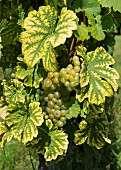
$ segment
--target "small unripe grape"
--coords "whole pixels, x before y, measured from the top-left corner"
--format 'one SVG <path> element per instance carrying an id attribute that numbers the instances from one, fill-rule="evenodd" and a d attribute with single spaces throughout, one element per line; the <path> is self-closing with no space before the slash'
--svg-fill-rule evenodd
<path id="1" fill-rule="evenodd" d="M 56 85 L 52 84 L 50 88 L 51 90 L 55 90 L 56 89 Z"/>
<path id="2" fill-rule="evenodd" d="M 75 67 L 76 66 L 80 66 L 80 64 L 79 60 L 75 61 L 74 62 Z"/>
<path id="3" fill-rule="evenodd" d="M 77 56 L 73 56 L 73 60 L 74 62 L 79 60 L 79 57 Z"/>
<path id="4" fill-rule="evenodd" d="M 73 90 L 71 87 L 67 87 L 67 91 L 70 92 Z"/>
<path id="5" fill-rule="evenodd" d="M 53 120 L 54 116 L 53 114 L 49 114 L 48 116 L 51 120 L 52 118 Z"/>
<path id="6" fill-rule="evenodd" d="M 73 69 L 70 71 L 70 75 L 75 76 L 75 71 Z"/>
<path id="7" fill-rule="evenodd" d="M 67 109 L 65 105 L 63 105 L 65 104 L 61 105 L 61 109 L 64 110 L 66 110 Z"/>
<path id="8" fill-rule="evenodd" d="M 70 81 L 74 81 L 74 76 L 70 75 L 69 78 Z"/>
<path id="9" fill-rule="evenodd" d="M 67 87 L 71 86 L 70 85 L 69 81 L 65 81 L 64 85 Z"/>
<path id="10" fill-rule="evenodd" d="M 52 81 L 51 80 L 46 78 L 44 81 L 44 86 L 48 88 L 49 87 L 52 85 Z"/>
<path id="11" fill-rule="evenodd" d="M 47 120 L 48 119 L 48 115 L 45 115 L 45 119 Z"/>
<path id="12" fill-rule="evenodd" d="M 51 108 L 55 107 L 54 106 L 54 103 L 51 101 L 48 102 L 48 107 Z"/>
<path id="13" fill-rule="evenodd" d="M 66 71 L 63 67 L 60 71 L 60 75 L 63 76 L 66 74 Z"/>
<path id="14" fill-rule="evenodd" d="M 51 109 L 51 114 L 54 114 L 55 110 L 56 109 Z"/>
<path id="15" fill-rule="evenodd" d="M 66 67 L 72 69 L 73 68 L 72 64 L 70 64 Z"/>
<path id="16" fill-rule="evenodd" d="M 57 120 L 57 126 L 59 127 L 63 127 L 64 124 L 63 123 L 60 119 L 58 122 Z"/>
<path id="17" fill-rule="evenodd" d="M 70 73 L 72 69 L 73 68 L 67 67 L 66 70 L 67 73 Z"/>
<path id="18" fill-rule="evenodd" d="M 60 110 L 60 107 L 58 105 L 54 105 L 54 109 L 56 110 Z"/>
<path id="19" fill-rule="evenodd" d="M 53 122 L 56 123 L 58 120 L 55 118 L 53 118 Z"/>
<path id="20" fill-rule="evenodd" d="M 48 94 L 48 99 L 50 100 L 55 96 L 51 93 Z"/>
<path id="21" fill-rule="evenodd" d="M 76 83 L 74 82 L 70 82 L 70 87 L 72 88 L 76 86 Z"/>
<path id="22" fill-rule="evenodd" d="M 57 99 L 61 97 L 61 96 L 60 92 L 56 91 L 55 93 L 54 91 L 54 97 Z"/>
<path id="23" fill-rule="evenodd" d="M 59 118 L 61 116 L 61 112 L 58 110 L 57 110 L 54 112 L 54 116 L 57 118 Z"/>
<path id="24" fill-rule="evenodd" d="M 54 77 L 58 77 L 57 78 L 59 77 L 59 73 L 58 72 L 54 72 Z"/>
<path id="25" fill-rule="evenodd" d="M 66 117 L 60 117 L 60 119 L 63 123 L 64 122 L 66 121 Z"/>
<path id="26" fill-rule="evenodd" d="M 74 66 L 74 70 L 76 73 L 80 71 L 80 66 Z"/>
<path id="27" fill-rule="evenodd" d="M 46 107 L 46 111 L 47 113 L 51 113 L 51 109 L 48 107 Z"/>
<path id="28" fill-rule="evenodd" d="M 53 83 L 58 84 L 59 83 L 59 79 L 56 77 L 52 79 Z"/>
<path id="29" fill-rule="evenodd" d="M 61 77 L 60 81 L 63 83 L 65 83 L 65 81 L 66 81 L 64 77 Z"/>
<path id="30" fill-rule="evenodd" d="M 44 101 L 47 102 L 48 102 L 48 97 L 44 97 Z"/>
<path id="31" fill-rule="evenodd" d="M 64 77 L 67 81 L 69 78 L 69 74 L 65 74 Z"/>
<path id="32" fill-rule="evenodd" d="M 53 72 L 48 72 L 47 78 L 48 77 L 50 79 L 52 79 L 54 75 Z"/>
<path id="33" fill-rule="evenodd" d="M 55 99 L 54 97 L 52 100 L 53 103 L 56 103 L 57 101 L 56 97 Z"/>
<path id="34" fill-rule="evenodd" d="M 58 106 L 61 106 L 63 103 L 61 99 L 58 99 L 56 103 Z"/>
<path id="35" fill-rule="evenodd" d="M 66 110 L 61 110 L 61 115 L 64 116 L 66 115 Z"/>

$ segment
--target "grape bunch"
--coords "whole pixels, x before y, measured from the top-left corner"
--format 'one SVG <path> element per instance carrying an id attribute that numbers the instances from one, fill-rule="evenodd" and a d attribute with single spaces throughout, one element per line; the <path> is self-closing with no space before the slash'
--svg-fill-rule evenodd
<path id="1" fill-rule="evenodd" d="M 69 111 L 66 104 L 65 103 L 61 98 L 61 97 L 63 98 L 60 92 L 58 91 L 43 91 L 41 92 L 42 96 L 42 101 L 44 102 L 41 102 L 42 107 L 44 115 L 45 115 L 45 119 L 51 119 L 55 125 L 56 124 L 58 127 L 62 127 L 65 123 L 66 125 L 66 116 L 65 116 Z"/>
<path id="2" fill-rule="evenodd" d="M 62 83 L 66 86 L 68 91 L 72 91 L 74 87 L 76 87 L 79 83 L 80 73 L 79 75 L 80 69 L 80 62 L 78 56 L 74 56 L 73 59 L 74 66 L 71 64 L 69 64 L 66 68 L 62 68 L 60 71 L 60 79 L 61 83 Z"/>
<path id="3" fill-rule="evenodd" d="M 55 125 L 56 124 L 58 127 L 62 127 L 65 123 L 66 125 L 66 114 L 69 113 L 69 107 L 67 103 L 68 103 L 69 97 L 70 92 L 72 91 L 74 87 L 76 87 L 79 83 L 80 73 L 79 75 L 80 69 L 80 62 L 78 56 L 74 56 L 73 59 L 73 64 L 74 65 L 70 64 L 65 68 L 63 68 L 59 71 L 61 72 L 48 72 L 47 76 L 44 80 L 42 85 L 43 89 L 43 91 L 41 91 L 41 106 L 43 110 L 44 116 L 45 114 L 45 119 L 51 119 Z"/>

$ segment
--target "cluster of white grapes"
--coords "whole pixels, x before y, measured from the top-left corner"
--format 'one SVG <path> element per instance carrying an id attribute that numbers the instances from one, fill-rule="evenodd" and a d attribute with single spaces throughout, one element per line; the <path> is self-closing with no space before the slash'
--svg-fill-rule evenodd
<path id="1" fill-rule="evenodd" d="M 50 119 L 59 127 L 63 127 L 64 124 L 66 124 L 66 114 L 69 113 L 68 105 L 69 93 L 79 84 L 79 80 L 80 74 L 79 75 L 80 69 L 80 62 L 78 57 L 74 55 L 73 60 L 73 64 L 74 65 L 70 64 L 65 68 L 63 68 L 59 71 L 61 72 L 48 72 L 48 74 L 46 78 L 44 79 L 43 84 L 43 91 L 41 91 L 41 103 L 44 115 L 45 115 L 45 119 Z"/>

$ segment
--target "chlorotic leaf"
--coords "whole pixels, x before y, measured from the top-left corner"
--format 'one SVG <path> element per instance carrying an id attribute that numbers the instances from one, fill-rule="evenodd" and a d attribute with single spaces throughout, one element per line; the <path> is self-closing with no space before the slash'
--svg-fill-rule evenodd
<path id="1" fill-rule="evenodd" d="M 121 12 L 121 2 L 118 0 L 112 1 L 114 0 L 107 0 L 109 1 L 105 0 L 99 0 L 99 1 L 103 7 L 108 7 L 109 8 L 113 7 L 114 10 L 117 11 Z"/>
<path id="2" fill-rule="evenodd" d="M 9 122 L 12 122 L 11 126 L 11 132 L 15 138 L 23 142 L 24 144 L 31 140 L 38 135 L 38 131 L 37 126 L 41 126 L 44 120 L 43 117 L 42 113 L 42 109 L 39 106 L 39 102 L 31 102 L 28 107 L 28 112 L 24 107 L 20 110 L 14 111 L 14 112 L 9 114 L 7 118 Z"/>
<path id="3" fill-rule="evenodd" d="M 69 113 L 68 113 L 65 115 L 67 119 L 70 119 L 74 117 L 75 118 L 77 118 L 81 111 L 80 106 L 76 100 L 74 104 L 72 104 L 72 105 L 69 109 Z"/>
<path id="4" fill-rule="evenodd" d="M 103 47 L 98 47 L 95 51 L 89 52 L 87 54 L 84 58 L 83 64 L 81 64 L 86 66 L 87 69 L 85 69 L 85 67 L 82 67 L 81 75 L 82 81 L 84 81 L 86 76 L 88 75 L 88 80 L 87 78 L 86 83 L 81 81 L 80 85 L 81 87 L 88 86 L 88 91 L 87 90 L 83 90 L 83 87 L 82 90 L 83 95 L 84 93 L 85 98 L 88 97 L 89 101 L 89 103 L 98 105 L 105 102 L 105 98 L 106 96 L 109 97 L 113 95 L 113 89 L 116 91 L 118 87 L 116 80 L 117 79 L 119 79 L 119 76 L 117 72 L 114 68 L 110 67 L 110 65 L 113 65 L 115 61 L 114 60 L 111 56 L 111 55 L 107 53 Z M 78 94 L 77 97 L 78 98 L 82 99 L 81 98 Z M 87 84 L 88 82 L 88 85 Z M 84 101 L 84 98 L 83 99 Z"/>
<path id="5" fill-rule="evenodd" d="M 1 119 L 1 116 L 0 118 L 0 136 L 8 131 L 8 130 L 5 124 L 5 121 Z"/>
<path id="6" fill-rule="evenodd" d="M 0 147 L 3 147 L 6 141 L 8 142 L 13 138 L 13 134 L 9 131 L 7 132 L 3 135 L 2 140 L 0 143 Z"/>
<path id="7" fill-rule="evenodd" d="M 49 145 L 45 147 L 45 151 L 46 149 L 44 156 L 47 162 L 48 161 L 55 160 L 58 156 L 64 154 L 62 153 L 66 153 L 68 146 L 68 135 L 61 130 L 51 130 L 49 133 L 49 135 L 51 139 L 51 141 Z"/>
<path id="8" fill-rule="evenodd" d="M 76 18 L 77 20 L 76 14 L 72 11 L 67 9 L 66 7 L 62 8 L 62 9 L 58 22 L 57 21 L 57 17 L 58 17 L 57 12 L 54 8 L 48 5 L 46 6 L 41 6 L 38 11 L 33 11 L 29 12 L 28 16 L 24 21 L 24 28 L 27 30 L 21 33 L 22 51 L 24 55 L 24 62 L 30 67 L 34 67 L 35 64 L 42 58 L 45 69 L 49 71 L 55 71 L 57 70 L 57 66 L 56 55 L 53 49 L 54 48 L 60 45 L 65 43 L 66 38 L 70 38 L 72 34 L 72 30 L 76 30 L 77 29 Z M 56 21 L 57 23 L 57 25 L 56 26 Z"/>
<path id="9" fill-rule="evenodd" d="M 46 123 L 46 127 L 47 126 L 49 130 L 51 130 L 53 126 L 53 124 L 51 120 L 52 119 L 47 119 L 45 123 Z"/>
<path id="10" fill-rule="evenodd" d="M 110 139 L 107 138 L 108 133 L 108 129 L 106 124 L 106 120 L 102 117 L 95 116 L 95 119 L 93 116 L 93 119 L 82 120 L 79 125 L 79 129 L 81 130 L 77 130 L 75 133 L 75 137 L 74 141 L 76 145 L 78 145 L 83 144 L 87 139 L 87 144 L 91 145 L 89 146 L 94 146 L 98 149 L 101 149 L 105 144 L 105 142 L 110 143 Z"/>

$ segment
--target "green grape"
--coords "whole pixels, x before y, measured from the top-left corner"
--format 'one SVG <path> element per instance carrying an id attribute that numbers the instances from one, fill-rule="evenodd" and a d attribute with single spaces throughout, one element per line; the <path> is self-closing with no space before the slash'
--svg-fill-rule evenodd
<path id="1" fill-rule="evenodd" d="M 52 98 L 52 102 L 55 103 L 57 102 L 57 99 L 56 98 Z"/>
<path id="2" fill-rule="evenodd" d="M 79 57 L 77 56 L 73 56 L 73 60 L 74 62 L 79 60 Z"/>
<path id="3" fill-rule="evenodd" d="M 73 90 L 71 87 L 67 87 L 67 91 L 70 92 Z"/>
<path id="4" fill-rule="evenodd" d="M 44 81 L 44 87 L 50 88 L 48 87 L 52 86 L 52 81 L 50 79 L 46 78 Z"/>
<path id="5" fill-rule="evenodd" d="M 59 77 L 59 73 L 58 72 L 54 72 L 54 77 L 58 78 Z"/>
<path id="6" fill-rule="evenodd" d="M 63 127 L 64 124 L 63 123 L 60 119 L 58 122 L 57 120 L 57 126 L 59 127 Z"/>
<path id="7" fill-rule="evenodd" d="M 67 73 L 70 73 L 72 69 L 73 68 L 67 67 L 66 70 Z"/>
<path id="8" fill-rule="evenodd" d="M 74 77 L 74 82 L 79 82 L 79 77 L 77 76 Z"/>
<path id="9" fill-rule="evenodd" d="M 50 88 L 51 90 L 55 90 L 56 89 L 56 85 L 52 84 Z"/>
<path id="10" fill-rule="evenodd" d="M 80 66 L 80 61 L 78 60 L 76 61 L 74 61 L 74 65 L 76 66 Z"/>
<path id="11" fill-rule="evenodd" d="M 72 69 L 73 68 L 72 64 L 70 64 L 66 67 Z"/>
<path id="12" fill-rule="evenodd" d="M 74 66 L 74 70 L 77 74 L 80 70 L 80 66 Z"/>
<path id="13" fill-rule="evenodd" d="M 70 82 L 70 87 L 72 88 L 76 86 L 76 83 L 74 82 Z"/>
<path id="14" fill-rule="evenodd" d="M 56 77 L 52 79 L 53 83 L 58 84 L 59 83 L 59 79 Z"/>
<path id="15" fill-rule="evenodd" d="M 69 78 L 70 81 L 74 81 L 74 76 L 70 75 Z"/>
<path id="16" fill-rule="evenodd" d="M 49 114 L 48 116 L 51 120 L 52 118 L 53 120 L 54 116 L 53 114 Z"/>
<path id="17" fill-rule="evenodd" d="M 55 118 L 53 118 L 53 122 L 56 123 L 57 123 L 58 120 Z"/>
<path id="18" fill-rule="evenodd" d="M 61 105 L 61 109 L 64 110 L 66 110 L 67 109 L 65 105 L 63 105 L 65 104 Z"/>
<path id="19" fill-rule="evenodd" d="M 69 78 L 69 74 L 65 74 L 64 77 L 67 81 Z"/>
<path id="20" fill-rule="evenodd" d="M 69 74 L 73 76 L 75 76 L 75 72 L 74 69 L 72 69 Z"/>
<path id="21" fill-rule="evenodd" d="M 47 120 L 49 118 L 48 115 L 45 115 L 45 119 Z"/>
<path id="22" fill-rule="evenodd" d="M 70 85 L 69 81 L 65 81 L 64 85 L 67 87 L 71 86 Z"/>
<path id="23" fill-rule="evenodd" d="M 56 109 L 51 109 L 51 114 L 54 114 L 55 110 Z"/>
<path id="24" fill-rule="evenodd" d="M 58 99 L 56 103 L 58 106 L 61 106 L 63 103 L 61 99 Z"/>
<path id="25" fill-rule="evenodd" d="M 44 97 L 44 101 L 47 102 L 48 102 L 48 97 Z"/>
<path id="26" fill-rule="evenodd" d="M 56 91 L 55 93 L 54 91 L 54 97 L 57 99 L 61 97 L 61 96 L 60 92 Z"/>
<path id="27" fill-rule="evenodd" d="M 54 103 L 51 101 L 48 102 L 48 107 L 52 109 L 54 107 Z"/>
<path id="28" fill-rule="evenodd" d="M 61 110 L 61 115 L 64 116 L 66 115 L 66 110 Z"/>
<path id="29" fill-rule="evenodd" d="M 50 100 L 55 96 L 51 93 L 48 94 L 48 99 Z"/>
<path id="30" fill-rule="evenodd" d="M 60 81 L 62 82 L 60 83 L 65 83 L 65 81 L 66 81 L 64 77 L 61 77 Z"/>
<path id="31" fill-rule="evenodd" d="M 54 106 L 55 111 L 56 110 L 60 110 L 60 108 L 56 103 Z"/>
<path id="32" fill-rule="evenodd" d="M 51 109 L 48 107 L 46 107 L 46 111 L 47 113 L 51 113 Z"/>
<path id="33" fill-rule="evenodd" d="M 48 77 L 50 79 L 52 79 L 54 75 L 54 73 L 52 72 L 48 72 L 47 78 Z"/>
<path id="34" fill-rule="evenodd" d="M 57 118 L 59 118 L 61 115 L 61 111 L 57 110 L 54 112 L 54 116 Z"/>
<path id="35" fill-rule="evenodd" d="M 64 122 L 66 121 L 66 117 L 60 117 L 60 119 L 63 123 Z"/>
<path id="36" fill-rule="evenodd" d="M 67 73 L 66 72 L 65 68 L 62 68 L 60 71 L 60 75 L 63 76 Z"/>

